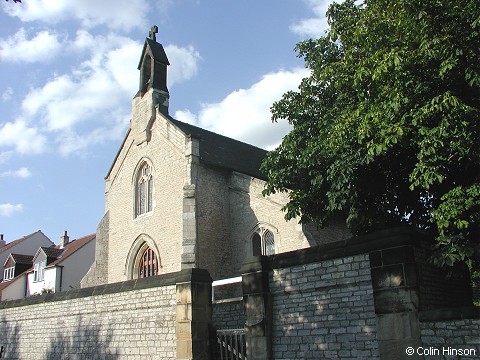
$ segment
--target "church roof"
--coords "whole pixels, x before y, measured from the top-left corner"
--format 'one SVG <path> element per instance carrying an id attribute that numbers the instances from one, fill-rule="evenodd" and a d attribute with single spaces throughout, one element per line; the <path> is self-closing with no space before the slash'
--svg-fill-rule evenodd
<path id="1" fill-rule="evenodd" d="M 142 68 L 141 67 L 145 52 L 147 48 L 147 44 L 150 48 L 154 59 L 155 60 L 167 65 L 171 65 L 170 64 L 162 44 L 159 43 L 151 39 L 147 38 L 146 37 L 139 64 L 138 69 Z"/>
<path id="2" fill-rule="evenodd" d="M 200 140 L 200 159 L 203 163 L 224 168 L 251 176 L 260 179 L 267 180 L 267 175 L 260 171 L 260 166 L 268 151 L 252 145 L 220 135 L 193 125 L 182 122 L 168 116 L 169 121 L 184 133 Z M 132 129 L 129 129 L 105 178 L 109 176 Z"/>
<path id="3" fill-rule="evenodd" d="M 268 151 L 249 144 L 232 139 L 201 128 L 174 119 L 170 117 L 170 121 L 184 133 L 200 140 L 200 159 L 203 163 L 224 168 L 235 171 L 261 179 L 267 180 L 266 175 L 260 171 L 260 166 Z"/>

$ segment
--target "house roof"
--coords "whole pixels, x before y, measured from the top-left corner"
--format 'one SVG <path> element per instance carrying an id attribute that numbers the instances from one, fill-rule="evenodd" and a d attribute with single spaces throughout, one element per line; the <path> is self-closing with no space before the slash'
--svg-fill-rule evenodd
<path id="1" fill-rule="evenodd" d="M 16 254 L 12 253 L 10 255 L 17 264 L 23 264 L 32 265 L 33 261 L 33 255 Z"/>
<path id="2" fill-rule="evenodd" d="M 249 144 L 232 139 L 201 128 L 174 119 L 170 117 L 169 120 L 184 133 L 200 140 L 200 160 L 205 163 L 235 171 L 258 178 L 266 180 L 266 175 L 260 171 L 260 166 L 268 151 Z"/>
<path id="3" fill-rule="evenodd" d="M 53 246 L 51 247 L 40 247 L 40 248 L 45 254 L 48 258 L 57 258 L 64 250 Z"/>
<path id="4" fill-rule="evenodd" d="M 96 234 L 91 234 L 71 241 L 61 250 L 58 245 L 46 248 L 47 247 L 40 247 L 36 254 L 41 250 L 44 252 L 47 257 L 52 260 L 48 263 L 47 261 L 47 267 L 50 267 L 58 265 L 73 254 L 91 241 L 96 238 Z M 30 274 L 33 270 L 33 267 L 26 272 Z M 37 256 L 35 254 L 34 260 Z"/>
<path id="5" fill-rule="evenodd" d="M 41 230 L 38 230 L 38 231 L 22 237 L 11 242 L 0 248 L 0 254 L 1 254 L 7 251 L 13 247 L 13 246 L 17 245 L 26 240 L 34 235 L 38 233 L 41 233 L 46 237 Z M 53 246 L 53 241 L 52 244 Z"/>
<path id="6" fill-rule="evenodd" d="M 96 234 L 92 234 L 73 240 L 66 245 L 63 249 L 58 249 L 58 245 L 53 249 L 61 251 L 57 257 L 57 259 L 50 263 L 48 267 L 57 265 L 73 254 L 87 244 L 92 241 L 96 238 Z"/>

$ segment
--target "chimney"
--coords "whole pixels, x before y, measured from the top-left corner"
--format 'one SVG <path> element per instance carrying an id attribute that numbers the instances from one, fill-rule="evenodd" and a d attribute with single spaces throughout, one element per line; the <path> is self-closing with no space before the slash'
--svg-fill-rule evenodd
<path id="1" fill-rule="evenodd" d="M 4 239 L 4 234 L 0 234 L 0 247 L 2 247 L 6 245 L 6 243 Z"/>
<path id="2" fill-rule="evenodd" d="M 69 242 L 69 236 L 67 235 L 67 231 L 65 231 L 63 236 L 60 237 L 60 249 L 63 249 Z"/>

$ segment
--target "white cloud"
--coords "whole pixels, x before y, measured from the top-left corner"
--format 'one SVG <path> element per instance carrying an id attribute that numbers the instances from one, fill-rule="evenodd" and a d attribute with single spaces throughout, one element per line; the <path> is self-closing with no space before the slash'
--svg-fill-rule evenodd
<path id="1" fill-rule="evenodd" d="M 58 35 L 47 31 L 38 32 L 33 38 L 27 40 L 25 29 L 21 28 L 19 31 L 9 38 L 0 40 L 0 59 L 4 61 L 15 62 L 22 62 L 31 63 L 50 60 L 59 52 L 61 45 L 58 39 Z"/>
<path id="2" fill-rule="evenodd" d="M 145 27 L 147 23 L 146 16 L 150 9 L 148 0 L 84 0 L 80 1 L 62 0 L 37 0 L 35 1 L 25 1 L 15 6 L 9 6 L 9 4 L 3 4 L 3 9 L 11 16 L 18 17 L 22 22 L 41 21 L 52 24 L 73 19 L 79 20 L 84 27 L 93 27 L 99 25 L 104 25 L 112 29 L 130 31 L 132 28 Z"/>
<path id="3" fill-rule="evenodd" d="M 3 126 L 0 126 L 0 146 L 14 147 L 16 151 L 21 154 L 35 154 L 42 153 L 46 148 L 46 137 L 39 132 L 37 128 L 29 127 L 24 120 L 18 118 L 15 122 L 6 122 Z"/>
<path id="4" fill-rule="evenodd" d="M 54 137 L 52 142 L 58 145 L 61 154 L 66 155 L 103 141 L 113 139 L 113 135 L 121 138 L 127 126 L 131 111 L 131 99 L 138 89 L 139 72 L 137 68 L 142 45 L 128 38 L 111 34 L 106 36 L 93 36 L 85 31 L 79 31 L 70 46 L 70 50 L 90 54 L 89 58 L 68 74 L 58 75 L 39 88 L 31 89 L 24 99 L 22 105 L 24 118 L 28 121 L 41 123 L 46 131 Z M 169 69 L 169 85 L 184 81 L 195 75 L 197 71 L 197 64 L 201 58 L 198 52 L 192 47 L 180 47 L 171 44 L 165 49 L 174 66 Z"/>
<path id="5" fill-rule="evenodd" d="M 23 167 L 16 170 L 12 170 L 0 173 L 0 177 L 10 177 L 27 178 L 31 176 L 31 173 L 28 168 L 24 167 Z"/>
<path id="6" fill-rule="evenodd" d="M 327 19 L 325 15 L 329 5 L 334 1 L 330 0 L 309 0 L 307 1 L 313 12 L 315 16 L 313 18 L 305 19 L 293 24 L 289 27 L 292 32 L 300 36 L 308 38 L 317 38 L 321 37 L 328 28 Z"/>
<path id="7" fill-rule="evenodd" d="M 14 152 L 15 151 L 10 150 L 8 151 L 6 151 L 0 152 L 0 164 L 5 163 L 13 156 Z"/>
<path id="8" fill-rule="evenodd" d="M 282 139 L 291 129 L 290 125 L 285 121 L 276 123 L 271 122 L 270 106 L 286 92 L 298 88 L 302 78 L 308 76 L 308 70 L 299 68 L 292 71 L 280 71 L 266 75 L 258 82 L 248 89 L 241 89 L 231 93 L 220 102 L 212 104 L 204 104 L 197 115 L 188 110 L 178 111 L 174 115 L 178 120 L 190 123 L 226 136 L 231 137 L 267 149 L 271 149 L 278 145 Z"/>
<path id="9" fill-rule="evenodd" d="M 183 47 L 179 47 L 175 45 L 165 45 L 165 50 L 171 64 L 168 69 L 168 79 L 169 87 L 176 83 L 189 79 L 196 75 L 198 70 L 198 62 L 202 59 L 198 51 L 195 50 L 193 46 Z"/>
<path id="10" fill-rule="evenodd" d="M 113 116 L 119 116 L 115 112 L 122 111 L 128 114 L 130 110 L 130 101 L 136 90 L 138 74 L 136 68 L 140 46 L 132 40 L 127 38 L 117 39 L 115 43 L 110 43 L 110 48 L 104 48 L 109 42 L 104 36 L 85 41 L 90 36 L 83 33 L 77 35 L 77 39 L 71 47 L 82 46 L 84 50 L 92 51 L 91 57 L 82 63 L 69 74 L 58 75 L 40 88 L 31 89 L 25 98 L 22 104 L 25 117 L 29 119 L 40 119 L 45 125 L 48 132 L 68 132 L 60 136 L 66 136 L 78 125 L 82 123 L 107 124 Z"/>
<path id="11" fill-rule="evenodd" d="M 23 206 L 24 205 L 20 204 L 13 205 L 9 203 L 4 203 L 6 204 L 0 204 L 0 216 L 4 216 L 7 217 L 12 215 L 13 213 L 22 211 L 23 210 Z"/>
<path id="12" fill-rule="evenodd" d="M 2 100 L 2 102 L 6 102 L 11 99 L 11 98 L 13 94 L 13 89 L 10 87 L 8 87 L 1 96 Z"/>

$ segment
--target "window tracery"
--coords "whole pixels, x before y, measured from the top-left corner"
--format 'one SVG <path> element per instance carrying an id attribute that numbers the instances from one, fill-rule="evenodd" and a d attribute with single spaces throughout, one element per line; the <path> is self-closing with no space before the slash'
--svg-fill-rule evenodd
<path id="1" fill-rule="evenodd" d="M 156 275 L 158 274 L 158 262 L 157 257 L 154 251 L 149 247 L 143 252 L 139 260 L 138 271 L 138 278 L 143 278 Z"/>
<path id="2" fill-rule="evenodd" d="M 150 212 L 153 208 L 153 179 L 152 168 L 146 161 L 141 167 L 138 173 L 136 185 L 136 202 L 135 211 L 137 216 Z"/>
<path id="3" fill-rule="evenodd" d="M 267 256 L 275 254 L 275 237 L 273 232 L 264 226 L 260 226 L 255 229 L 251 239 L 252 251 L 252 255 L 255 256 L 265 255 Z"/>

